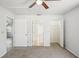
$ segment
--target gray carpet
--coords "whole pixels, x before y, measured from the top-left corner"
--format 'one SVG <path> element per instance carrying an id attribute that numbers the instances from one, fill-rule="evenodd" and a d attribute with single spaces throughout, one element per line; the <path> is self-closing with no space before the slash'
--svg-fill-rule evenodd
<path id="1" fill-rule="evenodd" d="M 75 56 L 66 50 L 62 48 L 57 44 L 52 44 L 52 46 L 50 47 L 30 47 L 24 48 L 22 47 L 14 48 L 2 57 L 5 58 L 75 58 Z"/>

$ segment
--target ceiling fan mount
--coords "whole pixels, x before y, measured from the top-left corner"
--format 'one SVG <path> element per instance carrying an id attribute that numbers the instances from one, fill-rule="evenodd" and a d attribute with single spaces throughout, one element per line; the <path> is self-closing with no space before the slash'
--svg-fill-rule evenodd
<path id="1" fill-rule="evenodd" d="M 39 5 L 41 5 L 43 2 L 43 0 L 36 0 L 36 4 Z"/>
<path id="2" fill-rule="evenodd" d="M 45 2 L 46 1 L 61 1 L 59 0 L 36 0 L 34 3 L 29 6 L 29 8 L 31 8 L 35 5 L 38 4 L 36 5 L 41 5 L 46 9 L 50 8 L 49 7 Z"/>

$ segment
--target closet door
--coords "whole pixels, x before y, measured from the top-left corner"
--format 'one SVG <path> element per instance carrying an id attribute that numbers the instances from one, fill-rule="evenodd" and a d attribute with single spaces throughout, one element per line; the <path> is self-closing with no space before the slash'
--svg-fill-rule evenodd
<path id="1" fill-rule="evenodd" d="M 44 46 L 50 46 L 50 27 L 46 24 L 44 27 L 44 36 L 43 34 L 44 38 Z"/>
<path id="2" fill-rule="evenodd" d="M 39 24 L 38 25 L 38 45 L 40 46 L 44 46 L 44 42 L 43 33 L 44 33 L 43 28 L 44 30 L 43 25 Z"/>
<path id="3" fill-rule="evenodd" d="M 29 17 L 28 16 L 27 23 L 27 36 L 26 34 L 27 38 L 27 46 L 32 46 L 32 34 L 33 36 L 32 31 L 33 28 L 32 25 L 33 27 L 32 23 L 32 19 Z"/>
<path id="4" fill-rule="evenodd" d="M 14 46 L 27 46 L 27 35 L 28 37 L 27 28 L 27 23 L 26 19 L 15 19 L 15 27 L 14 40 Z"/>
<path id="5" fill-rule="evenodd" d="M 33 21 L 33 46 L 37 46 L 38 44 L 38 31 L 37 26 L 38 28 L 36 21 Z"/>
<path id="6" fill-rule="evenodd" d="M 34 22 L 33 23 L 33 46 L 44 46 L 43 37 L 43 26 L 39 23 L 36 21 Z"/>

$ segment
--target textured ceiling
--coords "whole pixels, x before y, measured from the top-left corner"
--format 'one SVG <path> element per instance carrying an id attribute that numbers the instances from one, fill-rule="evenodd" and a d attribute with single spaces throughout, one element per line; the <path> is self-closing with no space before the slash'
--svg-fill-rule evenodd
<path id="1" fill-rule="evenodd" d="M 7 8 L 16 14 L 22 15 L 23 14 L 61 14 L 66 12 L 70 10 L 76 6 L 79 5 L 79 0 L 67 0 L 53 1 L 46 1 L 45 4 L 46 2 L 49 7 L 49 9 L 45 10 L 47 9 L 43 9 L 45 8 L 41 5 L 37 6 L 39 5 L 36 5 L 32 8 L 28 8 L 28 6 L 32 4 L 35 0 L 0 0 L 0 5 L 6 8 Z"/>

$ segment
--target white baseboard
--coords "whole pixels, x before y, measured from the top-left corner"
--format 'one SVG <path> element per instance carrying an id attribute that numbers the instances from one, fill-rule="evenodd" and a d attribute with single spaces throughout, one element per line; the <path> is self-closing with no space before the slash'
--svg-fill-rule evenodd
<path id="1" fill-rule="evenodd" d="M 67 48 L 66 49 L 79 58 L 79 55 L 77 54 L 73 51 Z"/>
<path id="2" fill-rule="evenodd" d="M 0 55 L 0 58 L 6 54 L 7 52 L 7 51 L 3 53 Z"/>

